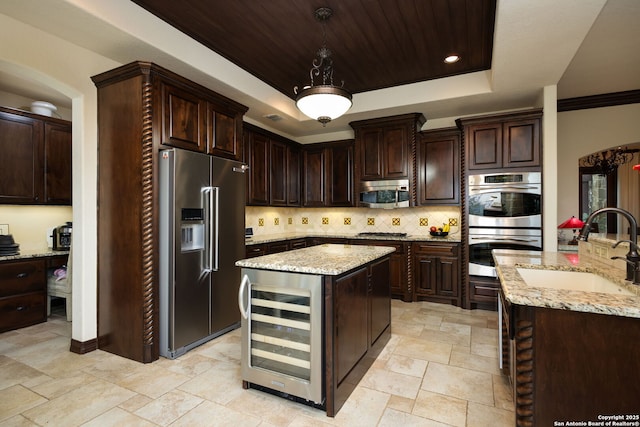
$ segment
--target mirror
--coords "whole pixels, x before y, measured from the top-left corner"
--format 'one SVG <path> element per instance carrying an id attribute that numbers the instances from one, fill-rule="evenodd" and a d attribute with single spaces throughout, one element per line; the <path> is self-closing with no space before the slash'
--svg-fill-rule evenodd
<path id="1" fill-rule="evenodd" d="M 640 164 L 640 143 L 633 143 L 623 146 L 613 147 L 593 153 L 579 159 L 579 183 L 580 187 L 579 198 L 579 209 L 580 217 L 584 222 L 590 213 L 602 207 L 615 206 L 628 211 L 636 218 L 640 220 L 640 171 L 633 170 L 634 165 Z M 619 216 L 612 214 L 607 214 L 595 219 L 600 233 L 628 233 L 628 225 L 622 219 L 620 231 L 618 228 Z"/>

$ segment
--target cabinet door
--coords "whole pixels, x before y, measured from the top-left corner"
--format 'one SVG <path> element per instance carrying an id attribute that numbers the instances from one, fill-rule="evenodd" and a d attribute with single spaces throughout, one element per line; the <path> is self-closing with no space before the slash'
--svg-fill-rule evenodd
<path id="1" fill-rule="evenodd" d="M 540 166 L 540 121 L 535 118 L 530 120 L 522 120 L 509 122 L 505 122 L 503 126 L 503 166 L 507 168 L 522 167 Z"/>
<path id="2" fill-rule="evenodd" d="M 407 129 L 407 125 L 398 125 L 393 127 L 385 128 L 383 132 L 383 156 L 384 172 L 383 177 L 391 179 L 408 178 L 409 146 Z"/>
<path id="3" fill-rule="evenodd" d="M 417 254 L 414 259 L 415 259 L 416 268 L 415 275 L 415 290 L 417 294 L 426 295 L 436 295 L 436 268 L 437 258 L 435 257 Z"/>
<path id="4" fill-rule="evenodd" d="M 368 269 L 364 268 L 337 280 L 334 286 L 334 325 L 339 325 L 340 330 L 334 330 L 335 350 L 335 365 L 337 372 L 337 384 L 339 384 L 368 350 L 368 339 L 367 274 Z"/>
<path id="5" fill-rule="evenodd" d="M 197 95 L 167 84 L 162 84 L 163 110 L 163 134 L 162 143 L 168 145 L 194 151 L 206 152 L 206 113 L 207 103 Z"/>
<path id="6" fill-rule="evenodd" d="M 209 103 L 208 148 L 208 153 L 217 156 L 235 160 L 241 160 L 242 156 L 241 143 L 241 136 L 238 135 L 238 130 L 241 126 L 242 121 L 241 118 L 219 112 L 214 110 Z"/>
<path id="7" fill-rule="evenodd" d="M 459 132 L 448 134 L 423 135 L 418 145 L 418 181 L 417 185 L 418 191 L 418 205 L 451 204 L 458 204 L 460 200 L 460 139 Z"/>
<path id="8" fill-rule="evenodd" d="M 268 161 L 269 151 L 269 139 L 265 136 L 258 133 L 246 131 L 244 137 L 248 139 L 247 148 L 247 162 L 249 166 L 247 184 L 247 204 L 252 205 L 269 205 L 269 165 Z"/>
<path id="9" fill-rule="evenodd" d="M 38 120 L 8 113 L 0 112 L 0 163 L 0 202 L 7 204 L 38 204 L 43 203 L 44 195 L 43 183 L 44 179 L 43 173 L 44 169 L 43 160 L 43 123 Z"/>
<path id="10" fill-rule="evenodd" d="M 469 170 L 476 170 L 498 168 L 502 168 L 502 157 L 503 153 L 502 144 L 502 123 L 495 123 L 484 125 L 471 125 L 465 128 L 465 132 L 467 143 L 467 165 Z"/>
<path id="11" fill-rule="evenodd" d="M 278 141 L 270 140 L 270 156 L 269 160 L 270 180 L 270 190 L 269 197 L 271 206 L 287 206 L 287 196 L 288 192 L 287 185 L 287 145 Z"/>
<path id="12" fill-rule="evenodd" d="M 321 148 L 317 149 L 305 150 L 304 155 L 304 171 L 305 173 L 303 193 L 303 205 L 306 207 L 314 207 L 325 206 L 325 150 Z"/>
<path id="13" fill-rule="evenodd" d="M 450 257 L 440 257 L 437 261 L 436 296 L 456 297 L 458 296 L 459 280 L 459 263 L 458 258 Z"/>
<path id="14" fill-rule="evenodd" d="M 354 206 L 353 193 L 353 147 L 350 143 L 349 145 L 340 145 L 327 149 L 327 167 L 326 174 L 328 181 L 327 193 L 326 201 L 328 206 Z"/>
<path id="15" fill-rule="evenodd" d="M 72 141 L 71 126 L 51 123 L 45 123 L 44 150 L 44 181 L 45 203 L 50 204 L 71 205 L 72 189 Z"/>
<path id="16" fill-rule="evenodd" d="M 390 323 L 390 266 L 389 261 L 385 259 L 374 264 L 370 268 L 370 286 L 369 299 L 370 345 L 372 345 L 386 328 Z"/>
<path id="17" fill-rule="evenodd" d="M 382 145 L 383 133 L 381 129 L 365 129 L 358 132 L 357 138 L 359 146 L 358 148 L 360 155 L 360 180 L 373 180 L 383 178 L 383 143 Z"/>
<path id="18" fill-rule="evenodd" d="M 287 150 L 287 206 L 300 206 L 301 202 L 300 194 L 301 192 L 301 173 L 302 159 L 301 150 L 296 147 L 289 146 Z"/>

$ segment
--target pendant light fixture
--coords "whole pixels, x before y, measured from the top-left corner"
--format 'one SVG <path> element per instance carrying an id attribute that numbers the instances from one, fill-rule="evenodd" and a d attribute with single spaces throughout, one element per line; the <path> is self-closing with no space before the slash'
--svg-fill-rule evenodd
<path id="1" fill-rule="evenodd" d="M 302 113 L 326 126 L 328 122 L 345 114 L 352 107 L 352 95 L 344 87 L 344 80 L 340 86 L 333 85 L 333 62 L 331 56 L 331 50 L 326 47 L 326 37 L 325 24 L 332 14 L 332 8 L 323 7 L 316 10 L 314 14 L 315 18 L 322 23 L 323 33 L 323 45 L 317 52 L 317 57 L 313 61 L 310 73 L 310 86 L 304 86 L 299 93 L 297 85 L 294 89 L 296 96 L 296 106 Z M 322 84 L 315 84 L 314 79 L 321 76 Z"/>

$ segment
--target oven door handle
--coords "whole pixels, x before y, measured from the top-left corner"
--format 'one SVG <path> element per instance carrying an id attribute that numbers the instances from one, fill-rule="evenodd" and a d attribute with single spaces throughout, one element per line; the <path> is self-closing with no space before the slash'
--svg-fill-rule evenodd
<path id="1" fill-rule="evenodd" d="M 483 237 L 470 237 L 471 240 L 483 240 L 487 242 L 487 243 L 496 241 L 503 242 L 518 242 L 535 243 L 539 241 L 538 239 L 531 239 L 509 238 L 499 238 L 493 237 L 488 239 Z"/>
<path id="2" fill-rule="evenodd" d="M 499 191 L 511 189 L 512 190 L 537 190 L 534 194 L 539 194 L 540 190 L 540 186 L 484 186 L 479 188 L 475 187 L 471 187 L 469 190 L 469 194 L 477 194 L 489 192 Z M 525 191 L 528 193 L 530 191 Z"/>

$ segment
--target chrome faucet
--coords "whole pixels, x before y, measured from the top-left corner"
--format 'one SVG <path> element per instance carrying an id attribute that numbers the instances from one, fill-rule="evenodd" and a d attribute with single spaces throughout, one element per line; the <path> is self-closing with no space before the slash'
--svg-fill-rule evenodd
<path id="1" fill-rule="evenodd" d="M 579 240 L 587 241 L 590 231 L 593 218 L 602 213 L 609 212 L 616 213 L 626 218 L 630 225 L 630 240 L 621 240 L 612 245 L 612 248 L 616 248 L 620 243 L 625 242 L 629 243 L 629 251 L 626 255 L 626 258 L 616 257 L 612 257 L 612 259 L 623 259 L 627 264 L 627 269 L 626 280 L 632 281 L 635 284 L 640 284 L 640 256 L 638 252 L 639 248 L 637 243 L 638 225 L 636 220 L 631 213 L 622 209 L 614 207 L 605 207 L 592 212 L 587 219 L 578 237 Z"/>

